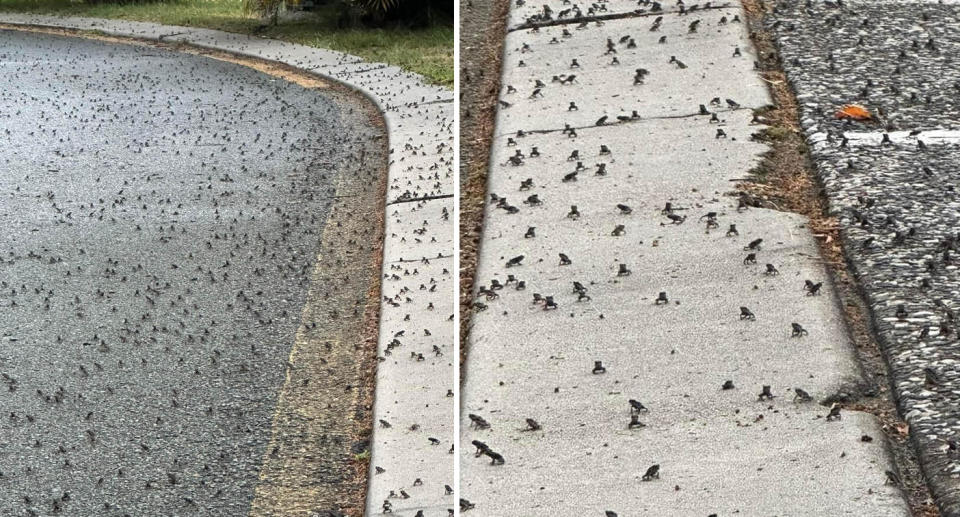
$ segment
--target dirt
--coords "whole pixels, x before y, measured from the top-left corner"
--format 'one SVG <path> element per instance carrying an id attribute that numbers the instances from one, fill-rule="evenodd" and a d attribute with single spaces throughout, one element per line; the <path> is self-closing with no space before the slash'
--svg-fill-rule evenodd
<path id="1" fill-rule="evenodd" d="M 752 178 L 737 185 L 737 195 L 747 195 L 760 200 L 764 207 L 803 214 L 809 221 L 809 226 L 819 243 L 820 251 L 838 294 L 849 332 L 856 347 L 863 372 L 870 383 L 865 393 L 855 401 L 845 405 L 845 409 L 871 413 L 877 417 L 890 444 L 904 493 L 914 517 L 935 517 L 940 515 L 920 469 L 916 453 L 909 441 L 909 426 L 899 415 L 892 397 L 888 367 L 876 340 L 867 306 L 860 293 L 859 285 L 849 271 L 837 221 L 828 215 L 826 197 L 814 169 L 799 123 L 796 98 L 780 65 L 781 61 L 771 34 L 763 29 L 762 18 L 772 11 L 772 6 L 760 0 L 744 0 L 743 4 L 748 16 L 750 35 L 759 56 L 760 74 L 769 87 L 774 103 L 773 107 L 756 112 L 768 127 L 755 136 L 772 147 L 753 173 Z"/>
<path id="2" fill-rule="evenodd" d="M 381 292 L 383 252 L 382 244 L 384 240 L 385 210 L 379 209 L 377 216 L 377 232 L 374 239 L 382 245 L 374 248 L 370 264 L 372 272 L 363 313 L 363 321 L 355 346 L 361 359 L 358 364 L 359 368 L 359 403 L 354 417 L 353 442 L 359 444 L 366 444 L 365 450 L 369 451 L 373 429 L 373 409 L 376 379 L 379 329 L 381 306 Z M 346 491 L 344 507 L 349 507 L 349 515 L 363 516 L 368 485 L 370 463 L 369 459 L 353 461 L 355 471 L 351 486 L 355 488 Z M 377 190 L 379 203 L 383 208 L 387 192 L 388 176 L 385 170 Z M 384 146 L 384 157 L 389 153 L 388 149 Z"/>
<path id="3" fill-rule="evenodd" d="M 343 372 L 342 384 L 355 386 L 354 412 L 349 425 L 343 426 L 351 435 L 354 450 L 369 450 L 373 424 L 373 408 L 377 361 L 377 346 L 379 333 L 382 254 L 385 203 L 387 188 L 387 163 L 389 151 L 386 138 L 381 138 L 382 146 L 366 160 L 379 164 L 383 171 L 375 196 L 365 202 L 363 209 L 375 211 L 374 240 L 381 245 L 373 247 L 369 257 L 356 269 L 370 272 L 367 281 L 366 299 L 359 322 L 342 328 L 326 330 L 326 334 L 341 333 L 355 337 L 352 341 L 356 356 L 355 371 Z M 203 56 L 247 67 L 309 89 L 324 89 L 331 95 L 345 97 L 354 105 L 360 107 L 369 124 L 385 135 L 386 126 L 382 115 L 369 100 L 348 87 L 285 64 L 202 48 L 179 42 L 164 42 L 106 35 L 97 31 L 84 31 L 37 26 L 0 24 L 0 29 L 27 31 L 64 36 L 79 37 L 113 43 L 144 46 Z M 363 456 L 354 451 L 336 451 L 336 455 L 354 458 L 341 473 L 342 482 L 323 491 L 313 492 L 309 504 L 316 508 L 336 508 L 345 515 L 359 517 L 363 515 L 368 481 L 369 460 L 357 459 Z M 339 210 L 348 211 L 356 206 L 347 207 L 348 201 L 331 206 L 331 211 Z M 351 184 L 341 186 L 349 193 L 358 189 L 360 185 Z M 343 421 L 343 414 L 327 415 L 338 421 Z M 356 196 L 340 196 L 339 188 L 336 199 L 354 198 Z M 338 390 L 338 397 L 342 397 L 342 392 Z"/>
<path id="4" fill-rule="evenodd" d="M 460 19 L 460 154 L 461 159 L 460 228 L 460 357 L 462 365 L 468 352 L 467 339 L 471 326 L 472 306 L 479 245 L 483 226 L 484 200 L 486 194 L 489 154 L 495 124 L 497 100 L 500 87 L 502 58 L 510 0 L 461 0 Z"/>

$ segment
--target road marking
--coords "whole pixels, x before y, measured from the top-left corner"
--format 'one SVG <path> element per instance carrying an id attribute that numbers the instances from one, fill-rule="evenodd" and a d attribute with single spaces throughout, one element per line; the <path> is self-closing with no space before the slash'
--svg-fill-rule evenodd
<path id="1" fill-rule="evenodd" d="M 900 146 L 918 147 L 918 140 L 927 145 L 948 145 L 960 143 L 960 130 L 930 130 L 914 135 L 909 131 L 903 131 L 885 132 L 881 131 L 863 132 L 846 132 L 842 135 L 848 139 L 847 147 L 880 147 L 884 133 L 888 135 L 893 145 Z M 827 141 L 827 134 L 819 133 L 810 140 L 815 144 L 821 144 Z M 840 141 L 834 136 L 833 147 L 840 145 Z"/>

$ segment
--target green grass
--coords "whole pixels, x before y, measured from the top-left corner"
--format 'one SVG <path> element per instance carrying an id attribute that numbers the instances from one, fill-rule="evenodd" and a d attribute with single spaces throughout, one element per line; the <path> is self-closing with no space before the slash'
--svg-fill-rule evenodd
<path id="1" fill-rule="evenodd" d="M 356 55 L 368 60 L 389 63 L 420 74 L 433 83 L 452 87 L 454 74 L 453 53 L 454 30 L 451 23 L 420 29 L 411 29 L 403 27 L 375 28 L 341 28 L 337 26 L 335 13 L 328 10 L 307 17 L 280 21 L 278 26 L 270 26 L 258 33 L 263 36 L 315 47 L 332 49 Z M 83 16 L 153 22 L 171 25 L 193 26 L 247 34 L 254 33 L 263 23 L 256 16 L 244 12 L 242 0 L 173 0 L 119 4 L 87 4 L 80 0 L 0 0 L 0 11 Z"/>

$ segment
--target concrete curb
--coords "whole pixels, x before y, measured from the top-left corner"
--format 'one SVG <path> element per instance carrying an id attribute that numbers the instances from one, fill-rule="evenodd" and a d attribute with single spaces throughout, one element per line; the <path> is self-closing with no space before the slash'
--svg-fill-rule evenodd
<path id="1" fill-rule="evenodd" d="M 445 494 L 444 485 L 453 485 L 453 458 L 448 452 L 453 442 L 453 398 L 447 395 L 454 385 L 453 367 L 455 363 L 453 323 L 455 281 L 452 264 L 454 226 L 452 219 L 454 186 L 453 167 L 453 91 L 425 84 L 419 76 L 385 64 L 365 62 L 355 55 L 214 30 L 90 18 L 0 13 L 0 23 L 87 31 L 94 30 L 113 36 L 186 44 L 285 64 L 343 84 L 367 97 L 379 108 L 386 122 L 391 158 L 389 170 L 383 268 L 383 298 L 378 345 L 381 362 L 377 372 L 374 418 L 391 423 L 391 427 L 375 426 L 372 439 L 371 472 L 380 467 L 384 472 L 370 476 L 366 515 L 379 515 L 388 493 L 403 489 L 412 497 L 393 501 L 395 515 L 411 515 L 422 508 L 430 515 L 446 515 L 445 508 L 453 506 L 453 494 Z M 410 352 L 422 353 L 427 359 L 419 362 L 408 358 Z M 440 444 L 432 446 L 427 437 L 439 439 Z M 390 350 L 402 343 L 403 347 L 394 355 Z M 414 486 L 415 479 L 420 479 L 423 486 Z M 434 355 L 434 345 L 443 356 Z"/>
<path id="2" fill-rule="evenodd" d="M 769 102 L 766 88 L 753 71 L 750 44 L 737 20 L 746 18 L 737 5 L 690 13 L 633 13 L 637 3 L 611 1 L 602 8 L 625 15 L 587 24 L 573 18 L 555 24 L 560 12 L 574 7 L 551 1 L 553 22 L 534 31 L 518 25 L 543 10 L 542 4 L 515 6 L 506 43 L 500 107 L 492 150 L 486 213 L 477 276 L 485 291 L 477 293 L 464 385 L 461 445 L 462 495 L 474 505 L 470 515 L 601 515 L 605 512 L 660 515 L 909 515 L 901 493 L 884 482 L 892 460 L 874 416 L 846 411 L 842 420 L 826 422 L 827 407 L 793 401 L 793 388 L 803 388 L 818 402 L 850 396 L 862 379 L 833 288 L 824 280 L 820 296 L 804 296 L 804 281 L 827 279 L 813 236 L 799 215 L 760 209 L 738 210 L 736 199 L 724 195 L 755 165 L 767 147 L 751 140 L 751 112 Z M 473 456 L 475 439 L 504 457 L 503 466 Z M 638 416 L 644 428 L 629 429 L 631 398 L 650 408 Z M 744 263 L 750 241 L 763 238 L 756 265 Z M 660 464 L 660 477 L 647 484 L 641 477 L 652 464 Z M 758 402 L 761 385 L 772 385 L 773 401 Z M 680 224 L 673 224 L 661 210 L 668 201 L 674 208 Z M 756 321 L 738 319 L 739 306 L 753 308 Z M 553 311 L 530 297 L 550 296 L 559 306 Z M 792 322 L 799 322 L 810 334 L 791 338 Z M 719 229 L 704 229 L 708 212 L 715 212 Z M 780 274 L 764 275 L 765 263 L 773 264 Z M 596 360 L 604 364 L 603 374 L 591 374 Z M 666 293 L 668 303 L 655 304 L 659 291 Z M 740 234 L 724 235 L 733 223 Z M 720 389 L 730 379 L 736 388 Z"/>

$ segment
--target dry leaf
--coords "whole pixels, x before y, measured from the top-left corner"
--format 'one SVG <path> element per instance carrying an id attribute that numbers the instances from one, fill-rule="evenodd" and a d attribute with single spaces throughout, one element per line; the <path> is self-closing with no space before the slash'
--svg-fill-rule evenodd
<path id="1" fill-rule="evenodd" d="M 904 437 L 908 436 L 909 430 L 909 425 L 905 422 L 900 422 L 893 425 L 898 434 Z"/>
<path id="2" fill-rule="evenodd" d="M 872 119 L 872 115 L 865 107 L 854 104 L 849 104 L 844 106 L 836 112 L 835 117 L 839 119 L 868 120 Z"/>

